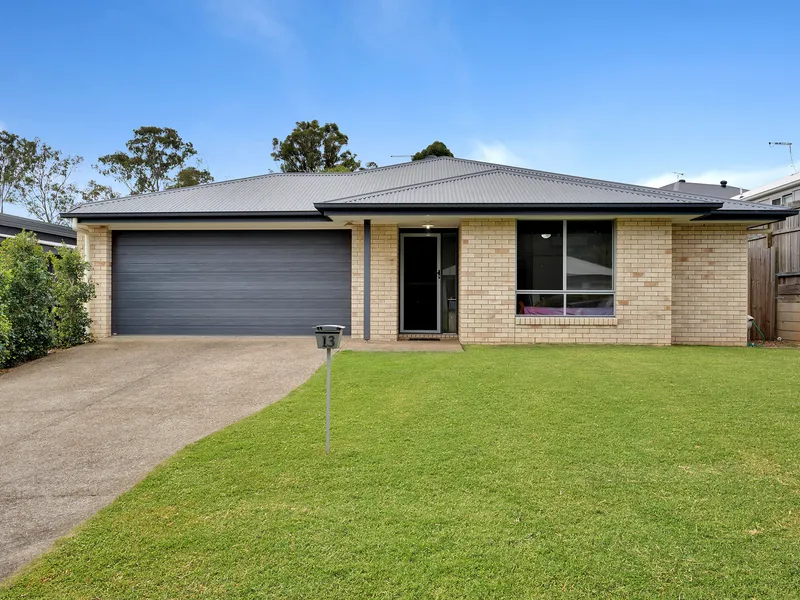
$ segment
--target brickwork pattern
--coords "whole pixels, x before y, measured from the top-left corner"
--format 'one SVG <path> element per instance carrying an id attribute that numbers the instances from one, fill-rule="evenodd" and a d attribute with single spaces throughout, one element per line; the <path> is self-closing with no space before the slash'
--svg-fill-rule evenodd
<path id="1" fill-rule="evenodd" d="M 372 224 L 371 229 L 371 258 L 370 263 L 371 275 L 370 298 L 370 339 L 378 341 L 389 341 L 397 339 L 399 324 L 398 320 L 399 300 L 399 231 L 397 225 Z"/>
<path id="2" fill-rule="evenodd" d="M 112 276 L 112 242 L 110 230 L 104 226 L 89 226 L 84 230 L 78 231 L 77 240 L 77 245 L 82 254 L 86 254 L 86 241 L 88 237 L 88 249 L 89 255 L 84 257 L 91 265 L 90 276 L 95 286 L 96 297 L 89 302 L 89 315 L 92 320 L 91 330 L 93 336 L 97 339 L 111 336 Z"/>
<path id="3" fill-rule="evenodd" d="M 665 219 L 619 219 L 616 226 L 616 317 L 599 325 L 597 318 L 555 318 L 551 321 L 541 318 L 515 317 L 516 237 L 516 222 L 512 219 L 468 219 L 461 222 L 461 237 L 459 334 L 462 342 L 482 344 L 549 343 L 614 343 L 668 345 L 671 340 L 671 292 L 672 262 L 671 223 Z"/>
<path id="4" fill-rule="evenodd" d="M 747 337 L 747 231 L 744 224 L 675 224 L 673 232 L 673 287 L 672 342 L 676 344 L 709 345 L 745 345 Z"/>
<path id="5" fill-rule="evenodd" d="M 461 222 L 458 283 L 459 288 L 458 325 L 459 337 L 462 343 L 483 344 L 508 344 L 514 342 L 515 317 L 515 281 L 516 225 L 514 219 L 466 219 Z"/>
<path id="6" fill-rule="evenodd" d="M 364 225 L 356 225 L 352 226 L 351 245 L 351 330 L 344 333 L 350 335 L 354 338 L 359 338 L 363 339 L 364 331 Z"/>

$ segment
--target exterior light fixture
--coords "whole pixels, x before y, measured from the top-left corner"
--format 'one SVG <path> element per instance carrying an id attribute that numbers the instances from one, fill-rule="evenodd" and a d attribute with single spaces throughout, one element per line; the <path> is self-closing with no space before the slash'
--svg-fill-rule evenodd
<path id="1" fill-rule="evenodd" d="M 429 230 L 433 228 L 433 224 L 431 223 L 426 223 L 422 226 L 427 230 Z"/>
<path id="2" fill-rule="evenodd" d="M 548 233 L 544 233 L 540 236 L 544 239 L 549 239 L 551 236 L 552 235 Z"/>

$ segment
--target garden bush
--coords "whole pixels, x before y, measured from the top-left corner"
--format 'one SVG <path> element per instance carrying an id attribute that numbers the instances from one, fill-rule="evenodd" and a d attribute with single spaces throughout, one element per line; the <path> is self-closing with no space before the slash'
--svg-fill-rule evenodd
<path id="1" fill-rule="evenodd" d="M 3 366 L 10 366 L 45 355 L 52 346 L 54 339 L 54 329 L 51 313 L 53 305 L 53 278 L 48 268 L 48 259 L 33 233 L 23 232 L 13 237 L 5 239 L 0 245 L 0 311 L 7 322 Z"/>
<path id="2" fill-rule="evenodd" d="M 2 306 L 0 306 L 0 368 L 2 368 L 6 363 L 9 352 L 8 345 L 8 335 L 10 331 L 10 324 L 7 318 L 3 312 Z"/>
<path id="3" fill-rule="evenodd" d="M 64 348 L 85 343 L 90 341 L 89 326 L 91 322 L 85 304 L 95 296 L 94 285 L 85 277 L 89 267 L 89 262 L 84 261 L 78 250 L 62 246 L 57 255 L 51 255 L 54 283 L 54 305 L 52 311 L 55 323 L 56 333 L 56 342 L 59 347 Z"/>
<path id="4" fill-rule="evenodd" d="M 57 254 L 48 255 L 41 247 L 33 233 L 23 232 L 0 243 L 0 368 L 13 366 L 46 355 L 53 346 L 64 348 L 90 341 L 89 326 L 91 322 L 86 306 L 87 302 L 95 296 L 94 286 L 86 276 L 89 265 L 76 249 L 62 246 Z"/>

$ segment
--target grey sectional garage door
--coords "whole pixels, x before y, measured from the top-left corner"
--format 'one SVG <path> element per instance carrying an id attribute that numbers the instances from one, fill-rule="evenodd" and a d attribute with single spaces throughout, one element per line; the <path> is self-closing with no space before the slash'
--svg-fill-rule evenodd
<path id="1" fill-rule="evenodd" d="M 238 231 L 134 232 L 113 233 L 112 332 L 120 334 L 253 335 L 311 335 L 313 324 L 328 323 L 350 325 L 350 231 Z"/>

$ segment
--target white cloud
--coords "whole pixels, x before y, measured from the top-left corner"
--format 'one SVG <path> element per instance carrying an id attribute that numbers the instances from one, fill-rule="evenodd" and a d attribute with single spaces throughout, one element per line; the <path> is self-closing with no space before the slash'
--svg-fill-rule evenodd
<path id="1" fill-rule="evenodd" d="M 476 142 L 471 153 L 470 152 L 469 158 L 476 160 L 492 163 L 512 166 L 527 167 L 526 161 L 515 153 L 505 144 L 501 142 L 489 142 L 491 143 Z"/>
<path id="2" fill-rule="evenodd" d="M 681 178 L 689 182 L 717 184 L 723 180 L 727 180 L 730 187 L 741 187 L 747 189 L 752 189 L 789 175 L 791 170 L 787 167 L 778 167 L 767 169 L 714 169 L 696 173 L 685 173 Z M 665 173 L 638 181 L 637 184 L 652 187 L 660 187 L 676 181 L 677 177 L 676 173 Z"/>
<path id="3" fill-rule="evenodd" d="M 282 53 L 296 51 L 299 44 L 296 35 L 279 13 L 278 4 L 273 2 L 261 0 L 206 0 L 205 5 L 217 25 L 228 35 L 251 41 L 266 43 L 272 50 Z"/>

